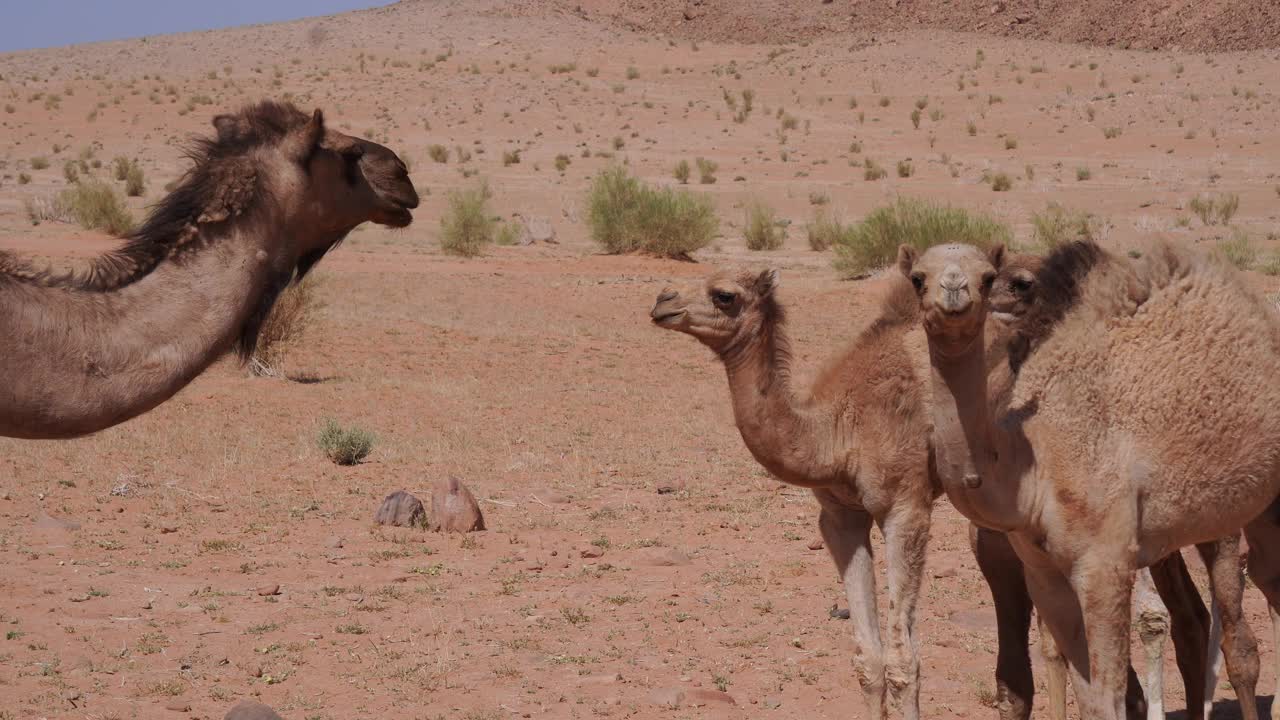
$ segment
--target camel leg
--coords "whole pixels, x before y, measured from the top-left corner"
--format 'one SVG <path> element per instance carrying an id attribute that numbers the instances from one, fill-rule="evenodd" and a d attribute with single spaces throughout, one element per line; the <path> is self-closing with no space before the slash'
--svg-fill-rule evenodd
<path id="1" fill-rule="evenodd" d="M 1258 720 L 1256 689 L 1260 668 L 1257 652 L 1257 641 L 1243 613 L 1243 578 L 1239 562 L 1239 534 L 1214 542 L 1201 544 L 1197 547 L 1209 571 L 1211 595 L 1221 618 L 1222 634 L 1221 645 L 1228 676 L 1240 704 L 1242 720 Z M 1213 688 L 1209 687 L 1209 699 L 1211 703 Z"/>
<path id="2" fill-rule="evenodd" d="M 1280 624 L 1280 573 L 1280 500 L 1275 500 L 1267 510 L 1245 526 L 1245 535 L 1249 547 L 1247 565 L 1250 577 L 1263 593 L 1269 604 L 1276 646 L 1272 649 L 1277 653 L 1277 689 L 1273 699 L 1270 713 L 1272 720 L 1280 720 Z"/>
<path id="3" fill-rule="evenodd" d="M 1100 547 L 1098 551 L 1077 560 L 1070 580 L 1079 604 L 1088 656 L 1088 684 L 1075 686 L 1083 717 L 1100 720 L 1118 720 L 1126 716 L 1126 703 L 1130 649 L 1131 604 L 1134 579 L 1134 570 L 1129 562 Z"/>
<path id="4" fill-rule="evenodd" d="M 1134 593 L 1134 602 L 1138 635 L 1144 647 L 1146 656 L 1146 674 L 1147 682 L 1143 684 L 1148 703 L 1147 720 L 1164 720 L 1163 698 L 1164 646 L 1169 634 L 1170 615 L 1157 593 L 1150 571 L 1142 569 L 1137 572 Z"/>
<path id="5" fill-rule="evenodd" d="M 890 704 L 901 708 L 901 717 L 905 720 L 919 720 L 919 652 L 914 633 L 915 612 L 923 575 L 930 525 L 930 504 L 914 506 L 903 503 L 894 508 L 882 525 L 885 544 L 889 607 L 886 628 L 888 643 L 885 668 Z"/>
<path id="6" fill-rule="evenodd" d="M 1066 720 L 1066 691 L 1068 668 L 1066 659 L 1059 650 L 1045 622 L 1041 613 L 1037 612 L 1042 657 L 1045 662 L 1047 677 L 1046 683 L 1049 697 L 1048 704 L 1049 715 L 1052 720 Z"/>
<path id="7" fill-rule="evenodd" d="M 842 579 L 848 602 L 855 647 L 853 666 L 868 706 L 870 720 L 886 719 L 884 653 L 881 641 L 876 596 L 876 586 L 870 534 L 873 519 L 866 512 L 826 502 L 820 498 L 822 508 L 819 519 L 819 527 L 824 541 Z"/>
<path id="8" fill-rule="evenodd" d="M 1209 661 L 1206 666 L 1205 685 L 1206 690 L 1203 717 L 1207 720 L 1212 717 L 1214 698 L 1216 693 L 1217 683 L 1222 671 L 1224 662 L 1224 655 L 1222 651 L 1222 641 L 1223 635 L 1221 607 L 1216 599 L 1211 599 L 1211 620 L 1209 642 Z"/>
<path id="9" fill-rule="evenodd" d="M 1165 610 L 1165 626 L 1171 631 L 1177 664 L 1182 678 L 1186 697 L 1186 716 L 1188 720 L 1202 720 L 1206 685 L 1206 669 L 1211 652 L 1217 651 L 1209 642 L 1210 617 L 1180 552 L 1174 552 L 1152 565 L 1148 572 Z M 1150 688 L 1147 701 L 1152 702 Z M 1141 572 L 1138 585 L 1142 586 Z M 1208 695 L 1212 698 L 1212 685 Z"/>
<path id="10" fill-rule="evenodd" d="M 1033 706 L 1034 686 L 1029 646 L 1029 634 L 1032 605 L 1021 563 L 1004 533 L 980 528 L 970 524 L 970 544 L 980 569 L 990 589 L 997 617 L 998 647 L 996 674 L 997 708 L 1000 720 L 1028 720 Z M 1053 708 L 1053 687 L 1051 670 L 1050 693 L 1051 713 Z M 1065 686 L 1065 663 L 1060 676 Z M 1065 720 L 1065 715 L 1055 715 L 1053 720 Z M 1045 636 L 1042 630 L 1041 643 L 1044 648 Z"/>

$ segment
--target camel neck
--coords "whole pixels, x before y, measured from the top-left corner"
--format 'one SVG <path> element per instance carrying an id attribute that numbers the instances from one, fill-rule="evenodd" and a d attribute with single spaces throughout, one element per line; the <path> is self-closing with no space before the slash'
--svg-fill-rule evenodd
<path id="1" fill-rule="evenodd" d="M 0 281 L 0 336 L 18 339 L 0 354 L 0 376 L 10 379 L 0 391 L 0 435 L 28 438 L 63 438 L 92 433 L 144 413 L 175 394 L 230 348 L 249 316 L 257 310 L 270 286 L 283 276 L 252 238 L 233 231 L 226 237 L 209 240 L 200 250 L 163 262 L 144 277 L 115 291 L 95 292 L 66 287 Z"/>
<path id="2" fill-rule="evenodd" d="M 944 355 L 932 341 L 929 352 L 933 390 L 933 443 L 938 476 L 945 491 L 956 508 L 969 519 L 984 527 L 1007 531 L 1017 528 L 1016 498 L 1004 492 L 1005 474 L 1000 471 L 1001 450 L 1009 444 L 992 422 L 988 377 L 989 367 L 983 342 L 977 342 L 961 353 Z"/>
<path id="3" fill-rule="evenodd" d="M 821 410 L 797 400 L 791 386 L 789 339 L 781 323 L 776 323 L 721 354 L 727 373 L 736 421 L 742 437 L 755 459 L 783 482 L 804 487 L 828 487 L 838 482 L 844 467 L 836 458 L 834 421 L 823 417 Z"/>

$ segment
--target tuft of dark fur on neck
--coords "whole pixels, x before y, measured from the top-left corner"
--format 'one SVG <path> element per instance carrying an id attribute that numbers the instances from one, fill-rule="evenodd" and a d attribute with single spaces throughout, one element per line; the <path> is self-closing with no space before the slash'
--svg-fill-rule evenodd
<path id="1" fill-rule="evenodd" d="M 184 154 L 193 163 L 174 190 L 156 204 L 144 222 L 126 236 L 123 246 L 96 259 L 84 270 L 62 273 L 38 270 L 9 254 L 0 252 L 0 276 L 19 282 L 91 292 L 110 292 L 137 282 L 154 271 L 161 263 L 180 259 L 185 253 L 197 251 L 226 235 L 231 225 L 244 219 L 268 192 L 248 155 L 253 148 L 281 141 L 287 134 L 307 123 L 309 117 L 291 104 L 265 101 L 244 108 L 234 119 L 236 131 L 213 137 L 192 139 Z"/>
<path id="2" fill-rule="evenodd" d="M 1038 346 L 1051 335 L 1055 328 L 1080 299 L 1083 283 L 1093 269 L 1103 262 L 1107 256 L 1104 250 L 1093 241 L 1076 241 L 1059 246 L 1046 256 L 1035 274 L 1036 300 L 1023 317 L 1013 326 L 1008 348 L 1009 366 L 1015 374 Z"/>

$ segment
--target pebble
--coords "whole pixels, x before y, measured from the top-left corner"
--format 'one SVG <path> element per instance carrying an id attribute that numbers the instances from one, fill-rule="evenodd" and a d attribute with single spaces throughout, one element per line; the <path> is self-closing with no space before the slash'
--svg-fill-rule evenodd
<path id="1" fill-rule="evenodd" d="M 86 594 L 80 594 L 78 595 L 74 595 L 69 598 L 71 602 L 77 603 L 89 601 L 90 596 Z"/>
<path id="2" fill-rule="evenodd" d="M 604 552 L 603 548 L 596 546 L 587 546 L 580 551 L 580 557 L 585 558 L 599 558 L 603 556 Z"/>
<path id="3" fill-rule="evenodd" d="M 269 584 L 259 587 L 257 590 L 257 594 L 264 597 L 278 595 L 280 594 L 280 584 Z"/>
<path id="4" fill-rule="evenodd" d="M 176 700 L 168 703 L 164 706 L 168 710 L 178 712 L 188 712 L 192 709 L 190 705 L 187 701 Z"/>
<path id="5" fill-rule="evenodd" d="M 329 539 L 326 544 L 328 548 L 333 549 L 339 549 L 344 547 L 345 542 L 344 538 L 335 536 Z"/>
<path id="6" fill-rule="evenodd" d="M 820 538 L 815 539 L 808 543 L 807 547 L 811 550 L 822 550 L 825 546 L 824 541 Z"/>

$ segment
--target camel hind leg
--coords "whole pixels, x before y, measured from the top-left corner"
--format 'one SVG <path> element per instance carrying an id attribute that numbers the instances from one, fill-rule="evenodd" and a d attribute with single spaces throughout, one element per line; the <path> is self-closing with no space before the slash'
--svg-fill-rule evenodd
<path id="1" fill-rule="evenodd" d="M 1034 685 L 1029 647 L 1029 633 L 1032 608 L 1022 564 L 1004 533 L 981 528 L 971 523 L 969 537 L 972 551 L 990 590 L 997 618 L 998 650 L 995 678 L 997 709 L 1000 720 L 1029 720 L 1033 706 Z M 1058 654 L 1060 676 L 1062 685 L 1061 714 L 1052 714 L 1055 708 L 1053 674 L 1050 669 L 1050 709 L 1053 720 L 1065 720 L 1065 697 L 1066 663 Z M 1041 626 L 1041 648 L 1045 647 L 1047 631 Z"/>
<path id="2" fill-rule="evenodd" d="M 1044 659 L 1047 676 L 1046 683 L 1049 697 L 1048 702 L 1049 717 L 1053 720 L 1066 720 L 1066 691 L 1068 671 L 1067 660 L 1060 651 L 1050 631 L 1046 625 L 1042 614 L 1037 613 L 1042 658 Z"/>
<path id="3" fill-rule="evenodd" d="M 1272 720 L 1280 720 L 1280 624 L 1280 573 L 1280 499 L 1276 499 L 1267 510 L 1245 526 L 1245 535 L 1249 547 L 1247 565 L 1250 577 L 1267 599 L 1270 609 L 1275 643 L 1277 688 L 1273 697 L 1270 713 Z"/>
<path id="4" fill-rule="evenodd" d="M 1148 569 L 1140 569 L 1136 576 L 1134 595 L 1135 622 L 1139 638 L 1144 647 L 1146 658 L 1146 681 L 1144 688 L 1147 701 L 1147 720 L 1160 720 L 1164 719 L 1163 696 L 1164 646 L 1170 632 L 1170 615 L 1157 593 L 1153 579 Z"/>
<path id="5" fill-rule="evenodd" d="M 1216 645 L 1211 645 L 1209 639 L 1210 617 L 1180 552 L 1175 552 L 1149 567 L 1149 579 L 1159 593 L 1158 603 L 1162 603 L 1167 614 L 1165 621 L 1174 643 L 1176 660 L 1185 691 L 1187 720 L 1202 720 L 1206 695 L 1211 700 L 1213 692 L 1213 682 L 1206 679 L 1210 655 L 1217 652 Z M 1138 585 L 1141 590 L 1144 581 L 1140 573 Z"/>

